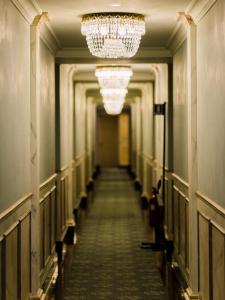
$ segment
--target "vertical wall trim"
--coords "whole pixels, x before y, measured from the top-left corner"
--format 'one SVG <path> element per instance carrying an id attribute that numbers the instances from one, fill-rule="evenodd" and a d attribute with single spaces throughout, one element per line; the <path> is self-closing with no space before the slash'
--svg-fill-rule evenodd
<path id="1" fill-rule="evenodd" d="M 39 176 L 40 176 L 39 170 L 40 162 L 40 30 L 38 24 L 35 19 L 31 27 L 30 35 L 31 49 L 31 54 L 30 52 L 31 60 L 31 91 L 31 95 L 30 99 L 31 103 L 31 136 L 30 140 L 31 156 L 31 183 L 32 197 L 31 204 L 32 202 L 31 213 L 31 275 L 32 273 L 31 282 L 31 291 L 32 295 L 37 294 L 40 284 L 39 272 L 40 270 L 40 241 L 39 237 L 40 231 L 39 191 L 40 180 Z"/>
<path id="2" fill-rule="evenodd" d="M 20 219 L 17 228 L 17 294 L 18 300 L 22 300 L 21 297 L 21 288 L 22 284 L 21 271 L 21 239 L 21 221 Z"/>
<path id="3" fill-rule="evenodd" d="M 30 270 L 29 279 L 29 291 L 31 291 L 31 284 L 32 280 L 31 278 L 32 274 L 31 276 L 32 272 L 31 259 L 31 243 L 32 245 L 31 240 L 32 236 L 31 231 L 32 233 L 31 226 L 31 218 L 32 220 L 31 211 L 29 214 L 29 267 L 30 265 L 29 269 L 30 268 L 29 272 Z"/>
<path id="4" fill-rule="evenodd" d="M 198 285 L 199 287 L 198 278 L 198 256 L 196 259 L 196 253 L 198 253 L 198 239 L 197 208 L 197 202 L 196 193 L 198 185 L 197 151 L 197 74 L 196 47 L 196 26 L 189 16 L 185 16 L 185 19 L 187 27 L 187 90 L 188 112 L 188 168 L 189 190 L 189 222 L 190 226 L 189 235 L 189 256 L 190 276 L 189 281 L 190 287 L 193 293 L 198 293 Z"/>
<path id="5" fill-rule="evenodd" d="M 55 119 L 56 145 L 56 151 L 55 155 L 56 159 L 55 163 L 56 169 L 56 174 L 60 174 L 61 165 L 60 140 L 61 139 L 60 134 L 61 134 L 60 129 L 60 65 L 56 63 L 55 68 Z M 56 186 L 56 204 L 55 202 L 56 208 L 56 239 L 58 242 L 61 238 L 61 203 L 60 205 L 61 197 L 61 186 L 60 175 L 58 175 L 56 181 L 57 181 Z"/>
<path id="6" fill-rule="evenodd" d="M 5 239 L 3 236 L 1 239 L 0 237 L 1 249 L 1 271 L 0 269 L 1 275 L 1 292 L 0 290 L 1 299 L 4 300 L 6 299 L 6 278 L 5 273 L 6 275 L 5 256 Z"/>
<path id="7" fill-rule="evenodd" d="M 61 166 L 60 165 L 60 66 L 61 65 L 57 64 L 55 66 L 55 123 L 56 141 L 56 156 L 55 154 L 56 160 L 55 164 L 56 168 L 56 173 L 60 170 Z"/>
<path id="8" fill-rule="evenodd" d="M 200 219 L 200 214 L 198 210 L 197 215 L 197 241 L 198 253 L 197 251 L 198 255 L 198 289 L 200 292 L 200 265 L 201 261 L 199 260 L 201 260 L 200 253 L 200 222 L 199 217 Z"/>
<path id="9" fill-rule="evenodd" d="M 168 135 L 167 139 L 168 143 L 168 167 L 169 171 L 173 172 L 173 64 L 168 64 L 168 109 Z"/>
<path id="10" fill-rule="evenodd" d="M 212 224 L 210 219 L 209 221 L 209 234 L 208 232 L 209 240 L 209 259 L 208 257 L 209 261 L 209 299 L 212 300 L 213 300 L 213 259 L 212 254 L 213 256 L 212 241 Z"/>

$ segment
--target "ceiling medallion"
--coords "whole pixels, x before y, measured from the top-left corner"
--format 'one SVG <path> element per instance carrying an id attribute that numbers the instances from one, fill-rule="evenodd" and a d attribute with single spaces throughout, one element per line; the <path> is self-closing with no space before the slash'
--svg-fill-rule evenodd
<path id="1" fill-rule="evenodd" d="M 145 33 L 145 23 L 144 16 L 140 14 L 130 13 L 96 13 L 83 15 L 81 25 L 81 31 L 84 36 L 86 36 L 88 47 L 92 55 L 103 58 L 122 58 L 124 57 L 129 58 L 134 56 L 138 50 L 141 38 Z"/>

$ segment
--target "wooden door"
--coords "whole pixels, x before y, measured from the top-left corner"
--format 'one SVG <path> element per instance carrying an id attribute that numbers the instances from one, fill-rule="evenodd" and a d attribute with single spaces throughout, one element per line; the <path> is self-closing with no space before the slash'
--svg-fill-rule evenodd
<path id="1" fill-rule="evenodd" d="M 123 113 L 119 115 L 119 145 L 118 143 L 119 149 L 118 148 L 119 153 L 119 165 L 122 166 L 128 166 L 130 163 L 130 115 L 127 113 Z"/>
<path id="2" fill-rule="evenodd" d="M 98 118 L 97 131 L 98 129 L 97 138 L 97 160 L 99 165 L 104 168 L 109 168 L 117 167 L 118 165 L 118 117 L 116 116 L 104 115 L 99 115 Z"/>

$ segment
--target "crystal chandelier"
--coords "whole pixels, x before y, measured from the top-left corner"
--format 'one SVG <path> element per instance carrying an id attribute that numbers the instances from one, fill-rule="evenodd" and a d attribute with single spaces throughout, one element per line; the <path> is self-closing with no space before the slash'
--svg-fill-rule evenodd
<path id="1" fill-rule="evenodd" d="M 107 114 L 116 115 L 121 113 L 127 92 L 127 88 L 130 78 L 133 74 L 132 70 L 130 66 L 118 65 L 112 65 L 110 66 L 101 66 L 97 67 L 95 74 L 98 79 L 100 87 L 101 87 L 100 92 L 103 98 L 103 103 Z"/>
<path id="2" fill-rule="evenodd" d="M 100 91 L 103 97 L 103 102 L 106 113 L 113 115 L 116 115 L 121 113 L 125 100 L 126 92 L 127 94 L 127 89 L 101 89 Z"/>
<path id="3" fill-rule="evenodd" d="M 145 25 L 144 16 L 140 14 L 128 13 L 117 13 L 96 13 L 83 15 L 81 25 L 81 31 L 84 36 L 86 36 L 86 40 L 90 51 L 92 55 L 103 58 L 120 58 L 125 57 L 129 58 L 135 55 L 139 47 L 141 36 L 145 34 Z"/>
<path id="4" fill-rule="evenodd" d="M 97 66 L 95 74 L 98 79 L 99 84 L 102 89 L 115 88 L 122 88 L 126 89 L 128 85 L 130 78 L 133 74 L 132 70 L 130 66 L 116 65 L 117 66 L 111 65 L 113 66 Z"/>
<path id="5" fill-rule="evenodd" d="M 127 93 L 127 89 L 121 89 L 117 88 L 115 89 L 101 89 L 100 92 L 103 97 L 103 101 L 105 99 L 107 99 L 111 101 L 119 102 L 123 102 Z"/>
<path id="6" fill-rule="evenodd" d="M 104 107 L 107 114 L 113 115 L 117 115 L 120 114 L 123 108 L 123 104 L 112 102 L 106 102 L 105 104 L 104 102 Z"/>

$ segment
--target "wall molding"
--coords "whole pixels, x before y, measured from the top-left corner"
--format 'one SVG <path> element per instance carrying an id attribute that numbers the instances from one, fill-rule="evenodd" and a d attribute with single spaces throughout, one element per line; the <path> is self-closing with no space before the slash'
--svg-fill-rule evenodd
<path id="1" fill-rule="evenodd" d="M 180 176 L 174 173 L 172 173 L 172 179 L 174 179 L 178 181 L 180 182 L 178 183 L 180 183 L 187 188 L 189 188 L 189 183 L 184 180 L 180 177 L 178 177 Z"/>
<path id="2" fill-rule="evenodd" d="M 39 188 L 40 188 L 40 190 L 44 189 L 45 187 L 51 183 L 56 180 L 57 176 L 56 172 L 55 174 L 54 174 L 47 179 L 47 180 L 42 183 L 41 184 Z"/>
<path id="3" fill-rule="evenodd" d="M 174 254 L 181 270 L 186 281 L 188 284 L 189 276 L 189 251 L 188 247 L 189 243 L 189 221 L 188 217 L 189 211 L 189 199 L 180 188 L 173 184 L 172 189 L 172 212 L 173 226 L 172 230 L 175 244 L 175 252 Z M 184 248 L 182 250 L 182 237 L 184 237 L 183 244 Z M 182 211 L 184 213 L 182 221 L 181 219 Z"/>
<path id="4" fill-rule="evenodd" d="M 196 194 L 196 196 L 200 198 L 200 200 L 201 200 L 209 206 L 218 213 L 225 218 L 225 208 L 224 208 L 217 203 L 213 200 L 206 196 L 201 193 L 202 192 L 197 191 Z"/>
<path id="5" fill-rule="evenodd" d="M 216 222 L 207 213 L 201 212 L 199 209 L 198 214 L 198 249 L 199 263 L 198 267 L 199 285 L 199 290 L 204 293 L 207 292 L 209 299 L 214 299 L 214 280 L 218 280 L 218 274 L 216 275 L 214 274 L 215 270 L 214 261 L 215 258 L 214 253 L 215 249 L 218 247 L 213 240 L 214 240 L 216 232 L 220 234 L 220 237 L 222 241 L 222 248 L 219 248 L 220 251 L 221 249 L 225 260 L 225 228 L 221 226 Z M 200 250 L 201 244 L 201 240 L 206 238 L 207 242 L 208 250 L 202 258 Z M 206 221 L 208 231 L 208 235 L 204 237 L 200 235 L 200 227 L 203 223 L 203 219 L 205 223 Z M 206 290 L 204 290 L 205 286 L 201 287 L 200 283 L 201 281 L 201 275 L 207 275 L 208 286 Z M 202 266 L 206 263 L 204 259 L 207 259 L 209 267 L 208 274 L 201 274 Z M 225 270 L 222 275 L 223 276 L 222 281 L 222 286 L 225 279 Z M 221 263 L 225 264 L 224 259 Z M 224 292 L 225 294 L 225 287 Z"/>
<path id="6" fill-rule="evenodd" d="M 143 152 L 142 154 L 143 158 L 151 164 L 152 164 L 154 159 L 153 156 L 146 154 Z"/>
<path id="7" fill-rule="evenodd" d="M 42 14 L 42 11 L 35 0 L 30 0 L 32 1 L 26 0 L 10 0 L 15 7 L 23 17 L 30 26 L 33 22 L 34 18 L 38 15 Z M 42 40 L 46 45 L 55 57 L 56 52 L 61 48 L 61 47 L 60 43 L 56 35 L 51 26 L 50 22 L 49 21 L 44 23 L 41 27 L 40 34 Z"/>
<path id="8" fill-rule="evenodd" d="M 31 261 L 30 250 L 31 224 L 31 210 L 29 209 L 24 213 L 4 231 L 0 237 L 1 258 L 1 269 L 0 269 L 2 281 L 0 285 L 0 295 L 4 300 L 6 297 L 6 295 L 11 293 L 11 289 L 13 289 L 13 296 L 19 299 L 25 299 L 24 297 L 29 295 L 30 291 L 30 272 L 31 270 L 30 265 Z M 23 254 L 27 258 L 26 263 L 26 267 L 24 264 Z M 14 273 L 15 278 L 8 277 L 10 273 Z M 9 249 L 14 249 L 13 252 L 7 251 L 7 247 Z M 23 238 L 28 235 L 29 233 L 29 238 Z M 26 274 L 25 268 L 27 272 Z"/>
<path id="9" fill-rule="evenodd" d="M 70 167 L 71 169 L 74 163 L 74 161 L 71 161 L 70 163 L 64 166 L 60 169 L 60 172 L 65 172 L 65 171 L 70 169 Z"/>
<path id="10" fill-rule="evenodd" d="M 186 13 L 192 16 L 193 19 L 196 24 L 198 24 L 209 11 L 217 1 L 218 0 L 200 0 L 196 1 L 196 0 L 191 3 L 191 4 L 187 9 Z"/>
<path id="11" fill-rule="evenodd" d="M 31 200 L 32 196 L 32 193 L 28 193 L 28 194 L 21 198 L 8 208 L 5 210 L 0 214 L 0 223 L 1 223 L 6 219 L 10 217 L 10 215 L 12 215 L 14 213 L 22 206 L 28 201 Z"/>
<path id="12" fill-rule="evenodd" d="M 24 18 L 29 24 L 31 24 L 35 16 L 35 15 L 39 13 L 38 11 L 30 1 L 26 0 L 11 0 L 12 3 L 17 9 Z"/>
<path id="13" fill-rule="evenodd" d="M 41 39 L 48 48 L 53 55 L 55 56 L 60 46 L 59 45 L 58 41 L 56 39 L 55 34 L 54 36 L 48 24 L 48 22 L 44 24 L 43 24 L 40 31 L 40 37 Z"/>
<path id="14" fill-rule="evenodd" d="M 75 157 L 75 161 L 76 163 L 81 161 L 84 157 L 84 154 L 80 154 L 82 155 L 78 155 Z"/>
<path id="15" fill-rule="evenodd" d="M 166 45 L 171 51 L 173 55 L 177 52 L 187 38 L 187 22 L 183 21 L 186 17 L 185 13 L 179 13 L 177 20 L 177 23 L 168 40 Z"/>

